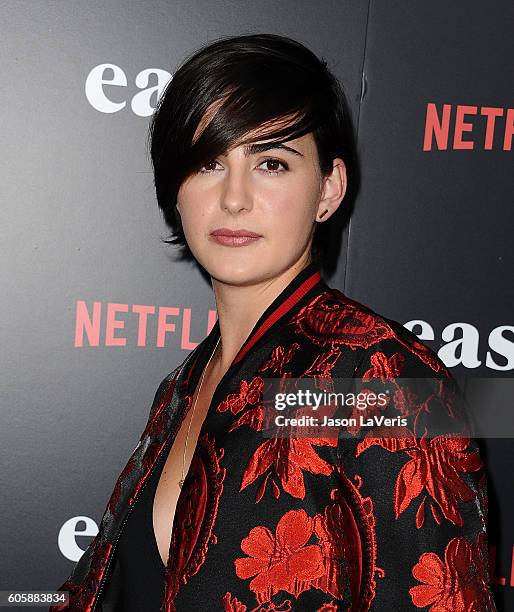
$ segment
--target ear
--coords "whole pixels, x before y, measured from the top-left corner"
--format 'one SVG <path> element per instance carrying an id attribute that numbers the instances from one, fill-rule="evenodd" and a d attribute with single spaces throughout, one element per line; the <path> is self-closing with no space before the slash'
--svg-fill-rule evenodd
<path id="1" fill-rule="evenodd" d="M 341 158 L 335 158 L 333 162 L 332 172 L 327 176 L 322 179 L 323 185 L 320 202 L 319 203 L 316 217 L 316 221 L 320 222 L 325 221 L 336 211 L 345 195 L 347 187 L 347 177 L 346 166 L 344 162 Z"/>

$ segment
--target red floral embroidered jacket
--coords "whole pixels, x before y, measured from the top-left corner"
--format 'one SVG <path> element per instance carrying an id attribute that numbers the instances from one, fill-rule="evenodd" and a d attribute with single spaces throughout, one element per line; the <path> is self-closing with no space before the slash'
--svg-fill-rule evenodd
<path id="1" fill-rule="evenodd" d="M 452 378 L 440 358 L 403 326 L 354 301 L 325 283 L 316 264 L 312 263 L 295 277 L 261 316 L 214 393 L 177 506 L 166 571 L 162 611 L 220 610 L 225 612 L 288 611 L 375 611 L 488 612 L 496 610 L 490 591 L 486 529 L 487 509 L 486 476 L 475 439 L 467 437 L 337 438 L 265 438 L 261 435 L 263 379 L 267 377 L 356 378 L 370 382 L 381 377 Z M 105 612 L 119 610 L 120 581 L 116 547 L 125 524 L 151 472 L 163 458 L 191 404 L 192 393 L 220 334 L 218 321 L 208 335 L 160 385 L 156 393 L 144 432 L 118 479 L 101 520 L 98 533 L 59 590 L 70 591 L 70 608 L 53 605 L 49 611 Z M 407 414 L 409 428 L 417 427 L 427 411 L 434 410 L 433 397 L 397 397 L 388 408 L 389 414 Z"/>

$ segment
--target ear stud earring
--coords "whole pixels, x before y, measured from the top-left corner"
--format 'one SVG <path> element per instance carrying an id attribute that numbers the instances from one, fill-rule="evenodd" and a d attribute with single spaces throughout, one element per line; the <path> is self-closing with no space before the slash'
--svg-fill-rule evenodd
<path id="1" fill-rule="evenodd" d="M 320 216 L 319 218 L 321 218 L 319 219 L 323 218 L 328 211 L 328 209 L 326 209 Z"/>

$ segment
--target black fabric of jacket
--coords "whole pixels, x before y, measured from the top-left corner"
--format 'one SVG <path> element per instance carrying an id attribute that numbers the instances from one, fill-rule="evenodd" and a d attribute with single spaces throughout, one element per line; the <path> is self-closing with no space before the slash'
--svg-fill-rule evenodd
<path id="1" fill-rule="evenodd" d="M 347 377 L 372 389 L 386 379 L 394 384 L 401 377 L 440 381 L 452 385 L 452 377 L 438 356 L 400 324 L 378 314 L 325 284 L 315 262 L 300 272 L 262 314 L 215 391 L 177 504 L 163 586 L 162 611 L 287 612 L 294 610 L 318 612 L 407 611 L 435 608 L 468 612 L 496 610 L 489 586 L 487 538 L 487 492 L 485 471 L 475 439 L 464 436 L 426 438 L 423 433 L 430 417 L 448 411 L 430 383 L 409 394 L 399 388 L 382 412 L 392 419 L 406 417 L 408 437 L 392 438 L 341 427 L 335 438 L 263 436 L 263 392 L 267 378 L 307 378 L 319 385 Z M 71 612 L 112 612 L 120 610 L 121 581 L 119 543 L 130 518 L 164 459 L 187 412 L 201 374 L 221 333 L 217 321 L 209 334 L 158 387 L 144 432 L 118 479 L 99 526 L 99 532 L 60 589 L 69 591 Z M 52 605 L 51 612 L 66 609 Z"/>

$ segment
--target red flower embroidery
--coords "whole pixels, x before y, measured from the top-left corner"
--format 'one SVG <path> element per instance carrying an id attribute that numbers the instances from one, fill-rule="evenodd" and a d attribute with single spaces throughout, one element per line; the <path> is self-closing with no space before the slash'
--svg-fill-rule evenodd
<path id="1" fill-rule="evenodd" d="M 382 406 L 376 402 L 376 392 L 371 389 L 365 388 L 361 388 L 358 395 L 362 398 L 362 402 L 366 404 L 363 408 L 356 405 L 353 406 L 348 418 L 352 418 L 356 419 L 356 425 L 349 425 L 345 428 L 350 434 L 355 436 L 361 430 L 360 419 L 361 415 L 364 420 L 376 416 L 380 416 L 380 413 L 385 410 L 390 403 L 390 399 L 388 396 Z"/>
<path id="2" fill-rule="evenodd" d="M 326 603 L 321 606 L 322 607 L 317 610 L 317 612 L 337 612 L 338 608 L 336 604 L 333 602 L 329 602 L 331 603 Z"/>
<path id="3" fill-rule="evenodd" d="M 351 558 L 356 551 L 352 549 L 352 544 L 349 540 L 350 533 L 348 516 L 344 517 L 341 505 L 336 503 L 326 507 L 324 514 L 316 514 L 314 518 L 314 531 L 322 551 L 324 566 L 324 574 L 313 582 L 313 586 L 339 599 L 344 598 L 344 590 L 348 580 L 347 571 L 344 565 L 346 559 Z M 325 608 L 329 611 L 333 608 Z"/>
<path id="4" fill-rule="evenodd" d="M 223 605 L 224 612 L 247 612 L 247 606 L 239 601 L 236 597 L 233 597 L 231 593 L 227 592 L 224 596 L 222 601 Z"/>
<path id="5" fill-rule="evenodd" d="M 105 572 L 107 561 L 111 553 L 112 545 L 108 540 L 101 544 L 97 534 L 91 545 L 91 549 L 85 552 L 89 557 L 90 566 L 85 577 L 78 582 L 74 582 L 71 577 L 57 590 L 69 592 L 69 604 L 63 604 L 60 603 L 50 606 L 49 612 L 57 612 L 73 610 L 90 610 L 97 591 L 98 585 L 102 579 Z"/>
<path id="6" fill-rule="evenodd" d="M 283 375 L 286 364 L 290 362 L 296 352 L 301 346 L 295 342 L 292 345 L 286 348 L 282 346 L 275 347 L 270 358 L 263 363 L 259 370 L 261 372 L 270 370 L 273 373 Z"/>
<path id="7" fill-rule="evenodd" d="M 434 438 L 366 438 L 357 445 L 356 457 L 371 446 L 378 445 L 391 452 L 405 451 L 412 459 L 403 465 L 395 483 L 394 507 L 396 519 L 425 489 L 446 519 L 458 526 L 462 526 L 462 517 L 458 508 L 458 500 L 471 501 L 476 497 L 476 493 L 461 479 L 459 472 L 476 472 L 483 466 L 479 452 L 465 452 L 471 440 L 466 437 L 438 436 Z M 415 525 L 419 528 L 424 524 L 424 498 L 418 509 Z M 434 517 L 439 522 L 436 507 L 431 506 Z"/>
<path id="8" fill-rule="evenodd" d="M 398 377 L 401 371 L 401 368 L 405 361 L 405 356 L 400 353 L 396 353 L 388 358 L 382 351 L 376 351 L 370 358 L 371 367 L 363 374 L 362 379 L 364 381 L 370 380 L 372 378 L 379 378 L 383 381 Z"/>
<path id="9" fill-rule="evenodd" d="M 261 431 L 263 427 L 264 417 L 264 411 L 262 405 L 258 405 L 246 411 L 237 419 L 234 422 L 230 427 L 228 431 L 230 432 L 243 425 L 246 425 L 256 430 L 257 431 Z"/>
<path id="10" fill-rule="evenodd" d="M 483 552 L 485 540 L 482 532 L 475 545 L 469 544 L 464 537 L 455 537 L 447 544 L 444 555 L 444 561 L 436 554 L 432 552 L 424 552 L 412 569 L 412 575 L 423 584 L 412 587 L 409 591 L 413 603 L 416 607 L 423 608 L 430 605 L 430 612 L 445 612 L 456 610 L 460 610 L 468 612 L 488 612 L 496 609 L 488 591 L 486 581 L 488 575 L 483 566 Z"/>
<path id="11" fill-rule="evenodd" d="M 325 384 L 332 381 L 331 373 L 342 353 L 340 349 L 334 346 L 332 346 L 329 351 L 317 355 L 311 365 L 302 373 L 302 377 L 313 378 L 315 385 L 318 381 L 318 379 L 323 379 Z"/>
<path id="12" fill-rule="evenodd" d="M 268 528 L 261 526 L 253 528 L 247 537 L 241 541 L 241 550 L 249 556 L 235 560 L 236 573 L 239 578 L 246 579 L 253 577 L 249 585 L 250 589 L 255 592 L 258 603 L 269 601 L 277 592 L 284 590 L 296 596 L 310 587 L 309 582 L 325 573 L 321 548 L 317 544 L 306 545 L 313 533 L 314 521 L 303 509 L 298 511 L 292 510 L 286 513 L 278 522 L 275 536 Z"/>
<path id="13" fill-rule="evenodd" d="M 268 602 L 263 605 L 259 605 L 251 610 L 251 612 L 291 612 L 292 609 L 290 600 L 286 600 L 280 604 L 275 604 L 272 602 Z M 237 598 L 233 597 L 231 593 L 227 592 L 223 598 L 222 602 L 224 607 L 224 612 L 247 612 L 248 609 L 246 605 L 241 603 Z M 331 612 L 331 607 L 328 611 Z"/>
<path id="14" fill-rule="evenodd" d="M 123 469 L 115 485 L 107 506 L 111 514 L 116 514 L 116 508 L 120 499 L 121 492 L 121 488 L 123 481 L 130 472 L 135 469 L 136 465 L 135 459 L 131 457 L 128 461 L 126 466 Z"/>
<path id="15" fill-rule="evenodd" d="M 261 377 L 257 376 L 249 383 L 244 380 L 240 381 L 240 389 L 239 393 L 234 393 L 228 394 L 225 398 L 217 407 L 217 412 L 223 412 L 230 410 L 235 416 L 244 409 L 247 404 L 257 404 L 260 400 L 264 382 Z"/>
<path id="16" fill-rule="evenodd" d="M 401 335 L 395 335 L 395 339 L 401 344 L 407 348 L 411 354 L 416 355 L 421 361 L 429 366 L 434 372 L 443 372 L 446 376 L 450 375 L 448 368 L 444 365 L 443 361 L 439 358 L 435 352 L 418 340 L 408 337 L 403 338 Z"/>
<path id="17" fill-rule="evenodd" d="M 311 445 L 337 446 L 338 438 L 272 438 L 260 445 L 250 458 L 243 474 L 240 492 L 271 468 L 281 482 L 283 490 L 295 497 L 301 499 L 305 499 L 305 487 L 303 470 L 316 474 L 328 475 L 334 470 L 333 466 L 321 458 L 313 449 Z M 269 474 L 267 474 L 262 490 L 258 491 L 256 501 L 260 501 L 263 494 Z M 273 482 L 276 493 L 275 497 L 278 497 L 279 491 L 277 484 Z"/>
<path id="18" fill-rule="evenodd" d="M 173 397 L 176 384 L 176 379 L 172 379 L 167 382 L 165 387 L 160 395 L 156 405 L 152 408 L 151 416 L 141 437 L 142 440 L 147 435 L 153 438 L 160 434 L 165 430 L 167 421 L 169 417 L 167 409 Z"/>
<path id="19" fill-rule="evenodd" d="M 298 332 L 306 336 L 317 346 L 325 346 L 329 343 L 340 345 L 346 345 L 352 349 L 360 347 L 366 348 L 386 338 L 392 337 L 394 333 L 388 324 L 380 317 L 358 304 L 336 289 L 330 291 L 317 296 L 297 313 L 291 320 L 291 324 L 297 326 Z"/>
<path id="20" fill-rule="evenodd" d="M 405 386 L 401 385 L 394 391 L 393 401 L 396 408 L 402 416 L 407 416 L 418 413 L 425 408 L 418 404 L 418 396 L 410 389 Z"/>

